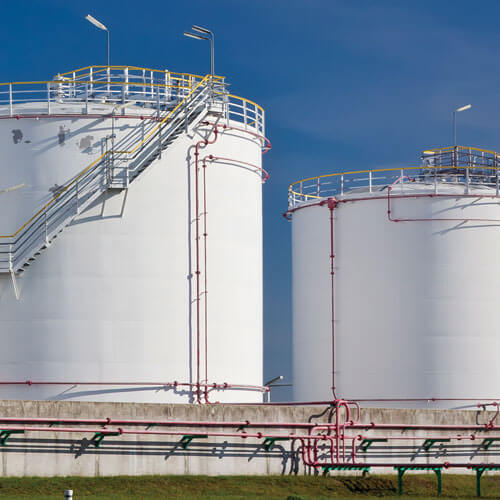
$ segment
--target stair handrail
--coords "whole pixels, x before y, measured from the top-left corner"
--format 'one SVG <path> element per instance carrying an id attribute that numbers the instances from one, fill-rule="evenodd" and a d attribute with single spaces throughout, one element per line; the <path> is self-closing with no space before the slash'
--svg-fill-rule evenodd
<path id="1" fill-rule="evenodd" d="M 159 122 L 155 125 L 149 133 L 132 148 L 128 150 L 107 150 L 70 181 L 61 187 L 58 193 L 38 211 L 12 235 L 0 236 L 3 239 L 17 238 L 15 241 L 4 242 L 0 241 L 1 246 L 9 245 L 8 251 L 0 252 L 8 255 L 8 260 L 3 262 L 8 263 L 11 273 L 17 266 L 17 258 L 16 254 L 35 235 L 39 235 L 40 228 L 45 228 L 45 239 L 48 244 L 48 236 L 47 232 L 50 225 L 49 218 L 56 217 L 56 221 L 62 217 L 61 224 L 54 226 L 58 229 L 68 218 L 63 210 L 68 204 L 76 203 L 77 212 L 72 211 L 71 219 L 75 217 L 78 211 L 79 196 L 83 198 L 89 193 L 91 197 L 96 191 L 90 192 L 93 183 L 97 178 L 98 185 L 101 174 L 106 175 L 106 170 L 99 167 L 106 167 L 105 162 L 110 158 L 110 154 L 130 154 L 136 157 L 143 147 L 155 140 L 155 134 L 166 125 L 170 124 L 169 120 L 173 119 L 179 112 L 196 100 L 198 96 L 202 96 L 204 90 L 209 88 L 207 84 L 211 75 L 207 75 L 198 85 Z M 171 134 L 184 123 L 180 121 L 162 138 L 160 145 L 169 138 Z M 87 187 L 88 191 L 83 190 L 78 194 L 78 186 L 83 184 Z M 104 183 L 104 187 L 98 190 L 99 195 L 110 186 Z M 32 250 L 31 245 L 26 248 L 22 255 Z M 49 210 L 56 209 L 52 214 L 48 215 Z M 76 187 L 76 193 L 72 193 L 72 187 Z M 43 232 L 36 241 L 43 237 Z M 148 154 L 143 160 L 149 159 Z"/>
<path id="2" fill-rule="evenodd" d="M 62 187 L 60 191 L 48 202 L 42 207 L 26 222 L 21 226 L 11 235 L 0 235 L 2 239 L 15 237 L 32 221 L 43 212 L 58 199 L 61 194 L 66 191 L 72 186 L 86 173 L 93 167 L 97 165 L 100 161 L 108 155 L 115 153 L 115 154 L 126 153 L 130 154 L 135 152 L 143 144 L 177 111 L 180 107 L 184 105 L 193 94 L 202 84 L 207 82 L 211 75 L 207 75 L 199 82 L 197 86 L 193 88 L 189 94 L 172 109 L 162 121 L 158 123 L 148 135 L 136 145 L 133 149 L 121 151 L 107 150 L 83 170 L 74 178 Z"/>

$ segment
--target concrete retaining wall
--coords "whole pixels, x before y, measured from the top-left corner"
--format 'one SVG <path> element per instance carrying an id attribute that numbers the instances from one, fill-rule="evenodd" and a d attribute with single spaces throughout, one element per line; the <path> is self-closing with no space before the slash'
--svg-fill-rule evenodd
<path id="1" fill-rule="evenodd" d="M 203 433 L 204 428 L 175 427 L 181 434 L 177 436 L 158 436 L 132 435 L 106 436 L 98 448 L 92 440 L 94 430 L 98 425 L 84 425 L 90 432 L 78 433 L 27 432 L 23 434 L 12 434 L 0 449 L 0 463 L 3 476 L 99 476 L 155 474 L 267 474 L 314 473 L 311 468 L 304 466 L 299 453 L 300 441 L 276 441 L 267 451 L 264 446 L 264 439 L 215 437 L 195 438 L 185 450 L 180 443 L 182 432 Z M 367 424 L 366 429 L 346 429 L 346 435 L 390 436 L 404 438 L 393 442 L 374 442 L 364 455 L 360 449 L 361 440 L 356 441 L 357 461 L 405 462 L 434 464 L 440 462 L 500 463 L 500 442 L 493 442 L 487 451 L 481 446 L 484 438 L 500 432 L 492 430 L 476 432 L 475 440 L 470 440 L 471 431 L 432 431 L 432 437 L 463 434 L 464 440 L 436 443 L 426 452 L 423 448 L 423 443 L 430 433 L 412 430 L 369 430 L 370 422 L 429 425 L 482 425 L 493 418 L 494 412 L 463 410 L 432 410 L 364 409 L 361 413 L 361 422 Z M 1 401 L 0 406 L 0 417 L 33 418 L 72 418 L 85 419 L 96 418 L 191 421 L 326 422 L 336 417 L 330 407 L 293 406 L 191 405 L 128 403 L 59 402 L 51 401 Z M 302 429 L 248 429 L 248 432 L 281 433 L 307 433 Z M 244 429 L 214 427 L 211 432 L 244 432 Z M 121 426 L 125 429 L 145 430 L 146 426 Z M 58 427 L 75 427 L 75 425 L 57 424 Z M 348 461 L 351 447 L 350 443 L 346 450 Z M 40 425 L 24 423 L 16 426 Z M 393 472 L 392 466 L 383 471 Z M 167 428 L 156 426 L 149 430 Z M 466 472 L 463 468 L 452 472 Z"/>

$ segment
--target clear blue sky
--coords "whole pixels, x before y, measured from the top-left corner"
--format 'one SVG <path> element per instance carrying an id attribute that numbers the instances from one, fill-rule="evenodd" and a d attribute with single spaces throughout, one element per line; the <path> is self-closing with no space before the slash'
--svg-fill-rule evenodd
<path id="1" fill-rule="evenodd" d="M 209 73 L 208 45 L 181 36 L 193 23 L 210 27 L 216 34 L 216 73 L 227 76 L 233 92 L 261 103 L 267 111 L 267 132 L 274 149 L 263 158 L 272 178 L 264 187 L 265 378 L 281 374 L 291 380 L 291 273 L 290 228 L 281 215 L 286 208 L 287 186 L 293 180 L 334 171 L 417 165 L 419 152 L 427 146 L 450 145 L 452 109 L 471 102 L 473 109 L 458 116 L 458 143 L 500 150 L 496 117 L 500 116 L 500 32 L 498 28 L 500 2 L 493 0 L 477 2 L 454 0 L 345 1 L 327 0 L 150 0 L 143 2 L 124 0 L 77 1 L 61 0 L 30 0 L 2 3 L 0 39 L 4 62 L 0 68 L 0 81 L 47 79 L 58 73 L 91 64 L 105 64 L 105 35 L 83 19 L 89 12 L 111 29 L 111 62 L 194 73 Z M 274 395 L 287 399 L 288 393 L 283 389 Z"/>

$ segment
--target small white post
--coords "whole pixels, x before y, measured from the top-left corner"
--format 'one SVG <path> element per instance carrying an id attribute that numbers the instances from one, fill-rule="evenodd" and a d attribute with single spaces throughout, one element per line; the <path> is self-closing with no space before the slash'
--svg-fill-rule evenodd
<path id="1" fill-rule="evenodd" d="M 341 193 L 339 194 L 343 195 L 344 193 L 344 176 L 342 173 L 341 178 Z"/>
<path id="2" fill-rule="evenodd" d="M 75 189 L 76 207 L 76 213 L 78 216 L 79 212 L 79 196 L 78 183 L 78 179 L 75 183 Z"/>
<path id="3" fill-rule="evenodd" d="M 170 90 L 169 86 L 170 82 L 170 78 L 168 70 L 165 70 L 165 101 L 168 102 L 170 95 Z"/>
<path id="4" fill-rule="evenodd" d="M 93 67 L 91 67 L 89 71 L 90 89 L 89 88 L 91 94 L 93 91 Z"/>
<path id="5" fill-rule="evenodd" d="M 243 104 L 243 108 L 244 128 L 247 129 L 247 111 L 246 102 L 244 99 Z"/>
<path id="6" fill-rule="evenodd" d="M 45 242 L 46 246 L 49 246 L 48 233 L 47 215 L 47 211 L 45 209 L 44 216 L 44 220 L 45 238 Z"/>
<path id="7" fill-rule="evenodd" d="M 51 112 L 50 95 L 50 85 L 51 84 L 47 83 L 47 105 L 48 113 L 50 116 Z"/>
<path id="8" fill-rule="evenodd" d="M 10 82 L 9 87 L 9 106 L 10 116 L 14 115 L 13 114 L 13 109 L 12 92 L 12 85 Z"/>
<path id="9" fill-rule="evenodd" d="M 369 193 L 372 193 L 372 172 L 370 169 L 369 174 Z"/>
<path id="10" fill-rule="evenodd" d="M 143 100 L 146 100 L 147 91 L 146 90 L 146 73 L 144 69 L 142 71 L 142 81 L 143 85 L 142 88 Z"/>
<path id="11" fill-rule="evenodd" d="M 109 95 L 111 90 L 110 88 L 111 76 L 111 70 L 109 66 L 108 65 L 106 73 L 107 83 L 107 88 L 108 98 L 112 97 Z"/>
<path id="12" fill-rule="evenodd" d="M 65 500 L 74 498 L 73 497 L 73 490 L 65 490 L 64 492 L 64 496 Z"/>
<path id="13" fill-rule="evenodd" d="M 124 69 L 124 79 L 125 83 L 123 87 L 123 96 L 125 97 L 128 95 L 129 91 L 128 87 L 129 79 L 129 69 L 130 68 L 126 67 Z"/>

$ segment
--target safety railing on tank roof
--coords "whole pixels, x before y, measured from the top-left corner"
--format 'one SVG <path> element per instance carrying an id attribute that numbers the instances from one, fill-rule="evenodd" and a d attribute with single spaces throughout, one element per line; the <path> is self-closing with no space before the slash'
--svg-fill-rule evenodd
<path id="1" fill-rule="evenodd" d="M 193 113 L 196 108 L 208 99 L 212 109 L 219 109 L 222 118 L 243 123 L 245 130 L 251 130 L 254 135 L 264 135 L 264 112 L 261 107 L 245 99 L 215 91 L 210 78 L 208 74 L 192 89 L 188 95 L 171 110 L 160 114 L 159 123 L 152 122 L 138 134 L 143 138 L 131 143 L 130 138 L 104 153 L 74 178 L 60 188 L 55 196 L 18 229 L 10 235 L 0 236 L 0 273 L 19 269 L 30 253 L 35 241 L 45 245 L 58 228 L 62 226 L 69 217 L 74 217 L 89 200 L 94 193 L 104 191 L 109 185 L 109 176 L 119 161 L 125 163 L 127 178 L 133 178 L 143 167 L 153 152 L 161 150 L 161 146 L 176 129 Z M 253 105 L 257 111 L 250 111 Z"/>
<path id="2" fill-rule="evenodd" d="M 83 113 L 87 113 L 89 103 L 114 105 L 134 100 L 135 105 L 157 110 L 172 108 L 203 80 L 202 76 L 126 66 L 98 67 L 93 66 L 58 75 L 49 81 L 12 82 L 0 84 L 0 115 L 17 116 L 34 112 L 34 105 L 39 104 L 38 112 L 52 114 L 55 105 L 73 103 L 84 105 Z M 225 77 L 213 76 L 213 87 L 225 93 Z"/>
<path id="3" fill-rule="evenodd" d="M 0 83 L 0 118 L 15 118 L 48 116 L 56 114 L 57 116 L 74 114 L 74 109 L 64 109 L 63 104 L 77 104 L 81 106 L 77 111 L 78 116 L 112 114 L 114 106 L 130 102 L 134 102 L 134 112 L 138 115 L 154 116 L 172 109 L 196 87 L 205 77 L 183 73 L 176 73 L 129 66 L 93 66 L 58 75 L 54 80 L 43 81 Z M 251 100 L 228 93 L 226 88 L 225 77 L 214 76 L 212 82 L 213 100 L 228 121 L 232 120 L 242 124 L 246 128 L 265 136 L 265 114 L 263 108 Z M 89 114 L 89 104 L 109 106 L 109 112 L 97 111 L 94 105 L 93 114 Z"/>
<path id="4" fill-rule="evenodd" d="M 110 187 L 110 174 L 119 160 L 128 162 L 126 171 L 132 178 L 147 165 L 150 158 L 160 154 L 164 144 L 175 131 L 185 126 L 185 121 L 189 119 L 190 114 L 196 113 L 210 97 L 211 91 L 209 84 L 210 77 L 208 74 L 173 110 L 168 112 L 159 123 L 153 122 L 144 137 L 129 150 L 119 149 L 121 144 L 117 144 L 117 149 L 105 152 L 75 177 L 60 188 L 55 196 L 18 229 L 13 234 L 0 236 L 0 272 L 16 272 L 41 248 L 48 246 L 52 237 L 97 196 Z"/>
<path id="5" fill-rule="evenodd" d="M 416 182 L 434 190 L 435 193 L 446 192 L 446 186 L 453 185 L 462 185 L 467 193 L 471 187 L 485 186 L 494 189 L 497 197 L 500 193 L 500 156 L 495 152 L 467 147 L 457 146 L 455 147 L 424 151 L 423 159 L 424 165 L 420 167 L 412 167 L 366 170 L 328 174 L 299 180 L 291 184 L 288 191 L 288 202 L 289 208 L 293 208 L 301 204 L 330 197 L 358 192 L 369 193 L 386 192 L 389 186 L 398 181 L 398 192 L 402 191 L 409 186 L 414 187 Z"/>

